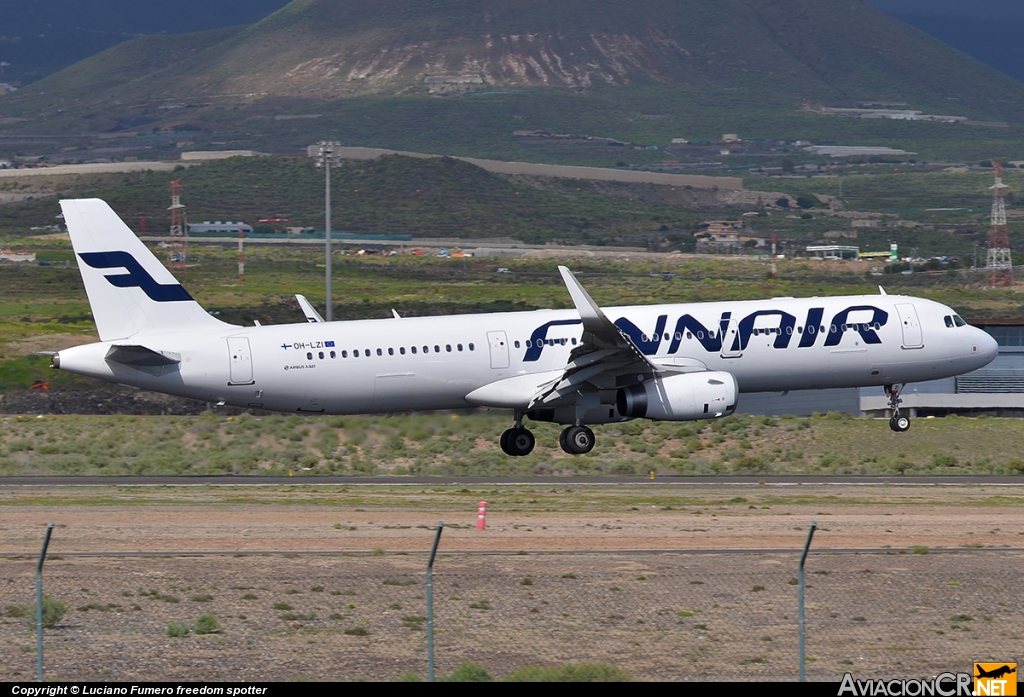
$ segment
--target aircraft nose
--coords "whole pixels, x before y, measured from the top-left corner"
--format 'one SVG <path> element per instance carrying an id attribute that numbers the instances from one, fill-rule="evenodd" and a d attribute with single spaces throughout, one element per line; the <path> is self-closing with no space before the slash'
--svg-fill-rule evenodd
<path id="1" fill-rule="evenodd" d="M 975 329 L 975 335 L 972 339 L 972 347 L 977 345 L 977 355 L 984 360 L 983 365 L 986 365 L 994 360 L 998 354 L 998 343 L 990 334 L 980 329 Z"/>

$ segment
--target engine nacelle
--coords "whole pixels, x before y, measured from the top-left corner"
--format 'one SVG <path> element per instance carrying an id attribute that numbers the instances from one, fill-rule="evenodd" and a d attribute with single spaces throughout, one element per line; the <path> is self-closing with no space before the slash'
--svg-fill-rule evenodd
<path id="1" fill-rule="evenodd" d="M 714 371 L 697 372 L 674 375 L 619 389 L 617 393 L 617 409 L 625 417 L 670 421 L 688 421 L 715 418 L 732 414 L 737 404 L 738 388 L 734 376 L 728 372 Z"/>

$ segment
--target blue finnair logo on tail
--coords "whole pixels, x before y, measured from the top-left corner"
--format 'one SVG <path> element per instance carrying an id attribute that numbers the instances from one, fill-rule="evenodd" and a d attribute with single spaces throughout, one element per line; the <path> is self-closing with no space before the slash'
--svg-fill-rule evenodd
<path id="1" fill-rule="evenodd" d="M 89 266 L 96 269 L 123 268 L 127 270 L 127 274 L 103 276 L 113 285 L 120 288 L 138 287 L 152 300 L 158 302 L 189 301 L 194 300 L 180 284 L 163 285 L 158 283 L 139 263 L 131 254 L 123 251 L 114 252 L 97 252 L 81 253 L 77 255 Z"/>

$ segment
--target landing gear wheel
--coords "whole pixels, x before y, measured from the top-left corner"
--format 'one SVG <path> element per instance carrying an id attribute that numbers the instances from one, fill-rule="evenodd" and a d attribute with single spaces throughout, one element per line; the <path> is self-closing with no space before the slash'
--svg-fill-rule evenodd
<path id="1" fill-rule="evenodd" d="M 535 438 L 531 431 L 525 428 L 511 428 L 502 433 L 500 440 L 501 448 L 507 455 L 515 457 L 525 456 L 531 453 L 535 445 Z"/>
<path id="2" fill-rule="evenodd" d="M 909 417 L 898 414 L 890 418 L 890 428 L 896 432 L 905 432 L 909 430 L 910 426 L 910 421 Z"/>
<path id="3" fill-rule="evenodd" d="M 559 443 L 563 450 L 570 454 L 585 454 L 590 452 L 594 447 L 596 440 L 595 436 L 592 430 L 584 426 L 570 426 L 563 430 L 559 438 Z"/>

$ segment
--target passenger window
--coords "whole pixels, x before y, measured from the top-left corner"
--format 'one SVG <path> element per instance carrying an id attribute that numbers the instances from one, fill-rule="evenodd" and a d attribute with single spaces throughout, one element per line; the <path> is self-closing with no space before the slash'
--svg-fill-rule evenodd
<path id="1" fill-rule="evenodd" d="M 692 335 L 692 333 L 688 331 L 686 334 L 686 337 L 688 340 L 693 338 Z"/>
<path id="2" fill-rule="evenodd" d="M 665 333 L 663 338 L 664 338 L 665 341 L 669 341 L 670 339 L 670 335 L 667 333 Z"/>
<path id="3" fill-rule="evenodd" d="M 517 339 L 514 343 L 514 347 L 518 349 L 519 347 L 520 349 L 520 341 L 518 340 Z"/>
<path id="4" fill-rule="evenodd" d="M 333 359 L 337 358 L 335 350 L 330 352 L 330 357 Z"/>
<path id="5" fill-rule="evenodd" d="M 400 347 L 399 351 L 401 355 L 405 355 L 406 351 L 405 347 Z"/>
<path id="6" fill-rule="evenodd" d="M 446 351 L 450 353 L 451 351 L 452 353 L 452 347 L 449 343 L 449 345 L 446 345 Z"/>
<path id="7" fill-rule="evenodd" d="M 370 357 L 371 355 L 371 350 L 369 349 L 365 349 L 364 353 L 366 357 Z"/>
<path id="8" fill-rule="evenodd" d="M 312 356 L 313 357 L 311 352 L 307 352 L 307 360 L 312 360 Z"/>
<path id="9" fill-rule="evenodd" d="M 413 346 L 410 349 L 411 353 L 415 355 L 417 352 L 417 347 Z"/>
<path id="10" fill-rule="evenodd" d="M 526 340 L 525 345 L 527 349 L 532 348 L 532 341 L 530 340 Z"/>
<path id="11" fill-rule="evenodd" d="M 382 349 L 378 348 L 376 351 L 376 352 L 378 356 L 382 356 L 383 354 Z"/>
<path id="12" fill-rule="evenodd" d="M 394 349 L 389 347 L 388 352 L 389 355 L 392 356 L 394 355 Z"/>
<path id="13" fill-rule="evenodd" d="M 461 344 L 457 344 L 457 350 L 460 352 L 464 351 L 463 350 L 463 345 Z"/>
<path id="14" fill-rule="evenodd" d="M 440 347 L 439 345 L 435 345 L 434 348 L 434 352 L 436 353 L 440 353 Z"/>
<path id="15" fill-rule="evenodd" d="M 348 354 L 347 350 L 343 350 L 341 353 L 341 355 L 343 359 L 348 357 Z"/>
<path id="16" fill-rule="evenodd" d="M 357 358 L 361 355 L 360 354 L 359 350 L 354 350 L 353 352 L 353 356 Z"/>
<path id="17" fill-rule="evenodd" d="M 323 352 L 319 352 L 318 355 L 319 359 L 324 359 L 325 355 Z"/>
<path id="18" fill-rule="evenodd" d="M 429 346 L 423 346 L 423 353 L 425 354 L 429 353 Z"/>
<path id="19" fill-rule="evenodd" d="M 469 343 L 468 346 L 468 347 L 470 351 L 474 351 L 475 349 L 475 347 L 473 343 Z"/>
<path id="20" fill-rule="evenodd" d="M 576 338 L 572 338 L 571 341 L 572 345 L 576 346 L 577 342 Z"/>

